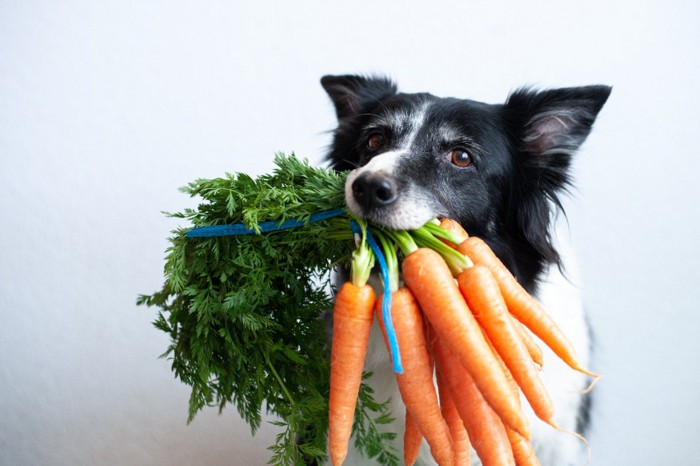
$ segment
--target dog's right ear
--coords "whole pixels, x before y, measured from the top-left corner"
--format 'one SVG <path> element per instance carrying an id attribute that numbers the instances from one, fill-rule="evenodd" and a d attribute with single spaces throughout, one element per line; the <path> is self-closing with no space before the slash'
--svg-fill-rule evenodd
<path id="1" fill-rule="evenodd" d="M 397 86 L 389 78 L 377 76 L 367 77 L 355 75 L 344 75 L 338 76 L 326 75 L 321 78 L 321 84 L 330 97 L 335 107 L 338 120 L 343 120 L 366 111 L 380 101 L 397 93 Z"/>

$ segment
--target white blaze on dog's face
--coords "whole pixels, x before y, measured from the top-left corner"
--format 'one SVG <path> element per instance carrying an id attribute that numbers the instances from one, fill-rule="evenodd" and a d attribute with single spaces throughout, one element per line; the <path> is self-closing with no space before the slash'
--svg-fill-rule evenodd
<path id="1" fill-rule="evenodd" d="M 429 104 L 425 103 L 420 107 L 410 112 L 404 111 L 386 114 L 366 128 L 368 151 L 377 151 L 366 164 L 352 171 L 348 176 L 345 186 L 345 197 L 347 206 L 353 214 L 392 229 L 413 229 L 418 228 L 430 220 L 444 213 L 446 209 L 435 197 L 432 191 L 415 182 L 413 176 L 407 176 L 398 169 L 418 150 L 413 146 L 418 133 L 422 129 Z M 380 126 L 384 130 L 392 128 L 394 134 L 402 134 L 399 139 L 390 144 L 386 135 L 379 131 Z"/>
<path id="2" fill-rule="evenodd" d="M 415 229 L 437 216 L 430 195 L 414 184 L 406 184 L 399 194 L 395 173 L 395 167 L 399 164 L 404 153 L 392 151 L 376 156 L 366 165 L 351 172 L 348 177 L 345 186 L 345 197 L 348 208 L 355 215 L 393 229 Z"/>

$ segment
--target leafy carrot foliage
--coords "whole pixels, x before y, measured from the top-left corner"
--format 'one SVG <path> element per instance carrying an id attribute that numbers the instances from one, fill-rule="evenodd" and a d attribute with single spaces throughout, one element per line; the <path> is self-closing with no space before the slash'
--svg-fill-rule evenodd
<path id="1" fill-rule="evenodd" d="M 188 226 L 174 229 L 166 252 L 165 281 L 161 290 L 138 298 L 138 304 L 160 308 L 153 325 L 170 336 L 170 343 L 163 356 L 170 360 L 176 377 L 191 387 L 188 422 L 192 420 L 198 411 L 208 406 L 224 407 L 232 403 L 254 433 L 261 425 L 264 411 L 275 415 L 281 432 L 271 449 L 271 464 L 313 464 L 325 458 L 327 427 L 327 401 L 329 389 L 329 346 L 323 313 L 333 308 L 331 274 L 335 266 L 347 264 L 354 246 L 347 215 L 293 229 L 252 235 L 189 239 L 185 234 L 193 227 L 241 223 L 257 231 L 261 222 L 295 220 L 306 222 L 313 213 L 344 207 L 343 190 L 345 174 L 311 166 L 295 157 L 279 155 L 274 160 L 277 166 L 273 173 L 254 178 L 244 174 L 227 174 L 223 178 L 197 180 L 182 189 L 185 194 L 202 199 L 198 207 L 167 215 L 189 222 Z M 375 425 L 387 421 L 385 404 L 376 401 L 366 388 L 358 408 L 362 437 L 359 447 L 371 447 L 371 455 L 393 459 Z"/>

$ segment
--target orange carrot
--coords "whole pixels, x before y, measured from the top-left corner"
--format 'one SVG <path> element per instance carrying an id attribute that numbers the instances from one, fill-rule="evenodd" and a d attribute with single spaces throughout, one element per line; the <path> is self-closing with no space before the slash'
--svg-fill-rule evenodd
<path id="1" fill-rule="evenodd" d="M 418 426 L 407 409 L 405 417 L 404 448 L 404 463 L 409 466 L 414 464 L 419 455 L 422 444 L 423 437 Z M 434 362 L 430 354 L 430 370 L 432 374 L 434 370 Z"/>
<path id="2" fill-rule="evenodd" d="M 458 250 L 469 257 L 476 264 L 480 264 L 490 269 L 497 281 L 502 294 L 509 310 L 515 317 L 552 349 L 557 356 L 574 369 L 587 375 L 598 378 L 599 376 L 585 369 L 580 363 L 571 343 L 552 319 L 535 299 L 527 293 L 484 241 L 476 237 L 470 237 L 458 246 Z"/>
<path id="3" fill-rule="evenodd" d="M 450 231 L 460 239 L 460 243 L 466 240 L 469 236 L 468 234 L 460 224 L 454 220 L 448 218 L 444 218 L 440 220 L 440 226 L 444 229 Z"/>
<path id="4" fill-rule="evenodd" d="M 444 418 L 449 427 L 454 447 L 455 459 L 455 466 L 470 466 L 471 462 L 470 460 L 471 450 L 470 441 L 465 426 L 440 372 L 438 371 L 436 374 L 441 411 Z"/>
<path id="5" fill-rule="evenodd" d="M 540 466 L 539 460 L 536 456 L 534 449 L 530 441 L 506 425 L 505 429 L 515 458 L 516 466 Z M 519 395 L 519 390 L 518 385 L 508 369 L 505 363 L 496 351 L 492 343 L 487 336 L 487 341 L 490 347 L 497 359 L 503 371 L 514 394 Z M 553 420 L 547 422 L 553 427 L 561 432 L 567 433 L 576 437 L 590 447 L 587 440 L 581 435 L 575 432 L 560 428 Z"/>
<path id="6" fill-rule="evenodd" d="M 540 379 L 526 347 L 513 323 L 497 283 L 491 272 L 485 266 L 476 265 L 463 271 L 458 278 L 460 289 L 473 313 L 479 323 L 499 356 L 529 402 L 538 417 L 548 423 L 553 423 L 554 406 L 545 388 Z"/>
<path id="7" fill-rule="evenodd" d="M 506 427 L 506 433 L 512 449 L 516 466 L 539 466 L 540 464 L 538 459 L 530 442 L 512 429 Z"/>
<path id="8" fill-rule="evenodd" d="M 426 248 L 419 248 L 407 256 L 402 263 L 404 280 L 416 297 L 426 317 L 432 325 L 438 338 L 443 341 L 468 371 L 484 397 L 506 424 L 510 426 L 527 438 L 530 438 L 530 426 L 519 405 L 518 401 L 508 389 L 505 377 L 486 342 L 479 326 L 469 309 L 446 263 L 437 252 Z"/>
<path id="9" fill-rule="evenodd" d="M 532 444 L 528 440 L 509 427 L 505 426 L 506 433 L 512 450 L 516 466 L 539 466 L 540 464 L 535 454 Z M 491 341 L 487 339 L 490 347 L 494 353 L 508 381 L 510 388 L 515 395 L 519 396 L 519 389 L 515 380 L 512 376 L 503 360 L 496 351 Z"/>
<path id="10" fill-rule="evenodd" d="M 342 464 L 347 454 L 348 444 L 352 431 L 354 413 L 364 365 L 372 322 L 375 299 L 375 293 L 370 285 L 356 286 L 347 281 L 341 288 L 337 295 L 333 315 L 333 336 L 331 352 L 331 369 L 329 411 L 329 447 L 332 464 L 337 466 Z"/>
<path id="11" fill-rule="evenodd" d="M 438 338 L 433 341 L 432 347 L 438 370 L 456 406 L 467 432 L 472 445 L 484 466 L 496 466 L 515 465 L 511 447 L 503 423 L 497 414 L 487 402 L 471 376 L 443 341 Z M 506 381 L 506 390 L 510 389 Z M 500 372 L 500 366 L 496 363 Z"/>
<path id="12" fill-rule="evenodd" d="M 399 345 L 403 367 L 403 373 L 396 376 L 400 393 L 407 410 L 430 446 L 433 457 L 439 465 L 452 465 L 454 460 L 453 449 L 449 429 L 441 414 L 437 396 L 433 382 L 433 366 L 425 338 L 423 317 L 412 293 L 406 288 L 401 288 L 392 294 L 391 313 Z M 381 313 L 381 297 L 376 306 L 377 317 L 386 341 L 386 333 Z"/>
<path id="13" fill-rule="evenodd" d="M 541 348 L 534 339 L 531 333 L 523 324 L 518 321 L 511 315 L 511 319 L 519 333 L 533 361 L 541 369 L 543 366 L 544 360 L 543 352 Z"/>
<path id="14" fill-rule="evenodd" d="M 404 461 L 407 466 L 412 466 L 418 458 L 422 442 L 423 437 L 418 426 L 407 409 L 405 416 L 404 448 Z"/>

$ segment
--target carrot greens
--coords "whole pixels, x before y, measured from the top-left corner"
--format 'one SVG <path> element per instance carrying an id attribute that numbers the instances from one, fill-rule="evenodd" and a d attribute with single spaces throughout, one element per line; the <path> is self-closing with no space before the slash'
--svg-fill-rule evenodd
<path id="1" fill-rule="evenodd" d="M 154 326 L 170 336 L 170 344 L 162 357 L 169 359 L 176 377 L 191 387 L 188 421 L 192 421 L 199 410 L 214 405 L 221 411 L 231 403 L 255 433 L 262 423 L 265 412 L 275 416 L 280 433 L 271 449 L 270 464 L 313 464 L 326 458 L 327 404 L 329 389 L 329 346 L 323 314 L 333 308 L 331 273 L 337 265 L 347 266 L 355 247 L 347 214 L 313 223 L 307 223 L 315 213 L 344 208 L 343 189 L 346 174 L 313 167 L 293 156 L 277 155 L 275 172 L 255 178 L 240 173 L 214 179 L 199 179 L 182 188 L 183 193 L 200 199 L 199 207 L 168 215 L 189 224 L 173 230 L 166 253 L 164 286 L 159 291 L 138 297 L 138 304 L 159 308 Z M 363 387 L 358 405 L 362 426 L 358 431 L 358 445 L 367 454 L 385 459 L 384 464 L 397 464 L 379 426 L 390 421 L 385 401 L 378 401 L 368 387 Z M 187 238 L 193 227 L 206 227 L 242 223 L 259 234 L 204 238 Z M 299 221 L 302 227 L 262 233 L 260 225 L 268 221 L 280 222 Z"/>

